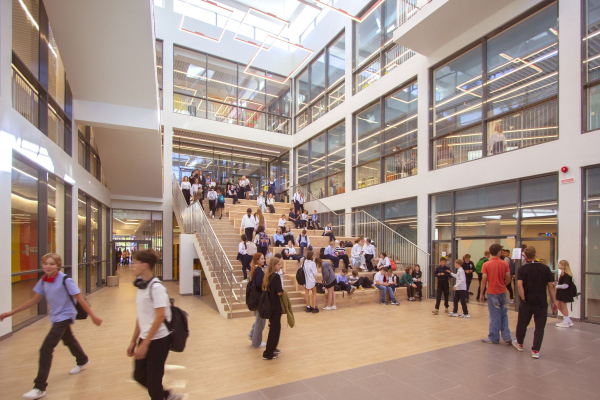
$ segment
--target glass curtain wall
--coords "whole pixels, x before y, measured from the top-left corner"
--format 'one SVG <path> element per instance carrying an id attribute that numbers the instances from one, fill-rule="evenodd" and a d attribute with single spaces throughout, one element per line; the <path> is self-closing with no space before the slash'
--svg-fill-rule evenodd
<path id="1" fill-rule="evenodd" d="M 78 196 L 78 211 L 77 215 L 78 223 L 78 280 L 79 286 L 82 292 L 89 293 L 100 288 L 106 284 L 106 277 L 109 273 L 109 263 L 107 259 L 108 255 L 106 244 L 106 227 L 105 220 L 108 207 L 99 202 L 80 190 Z"/>
<path id="2" fill-rule="evenodd" d="M 354 23 L 355 57 L 354 74 L 354 92 L 358 93 L 412 57 L 415 53 L 411 50 L 392 42 L 393 32 L 397 26 L 398 1 L 386 1 L 370 14 L 366 19 L 359 23 Z"/>
<path id="3" fill-rule="evenodd" d="M 600 167 L 594 167 L 585 170 L 584 224 L 585 229 L 584 244 L 584 265 L 581 270 L 584 275 L 581 280 L 581 289 L 584 294 L 583 303 L 583 316 L 586 320 L 597 323 L 600 322 L 600 252 L 597 245 L 600 240 Z M 579 271 L 573 268 L 575 275 Z"/>
<path id="4" fill-rule="evenodd" d="M 284 84 L 274 81 L 286 78 L 263 70 L 250 69 L 257 76 L 244 73 L 245 65 L 215 57 L 207 54 L 181 47 L 174 46 L 174 69 L 173 74 L 174 112 L 186 115 L 285 134 L 292 134 L 291 120 L 292 104 L 290 81 Z"/>
<path id="5" fill-rule="evenodd" d="M 584 51 L 582 52 L 584 71 L 585 72 L 583 81 L 586 98 L 584 116 L 586 123 L 584 127 L 585 132 L 600 128 L 600 0 L 585 0 L 584 4 L 585 10 L 585 17 L 584 26 L 586 26 L 586 33 L 583 41 L 584 45 Z"/>
<path id="6" fill-rule="evenodd" d="M 328 129 L 324 132 L 300 146 L 296 148 L 296 154 L 298 170 L 298 184 L 303 185 L 308 187 L 309 192 L 318 198 L 322 198 L 331 196 L 345 192 L 345 121 Z"/>
<path id="7" fill-rule="evenodd" d="M 12 106 L 16 110 L 31 123 L 38 128 L 70 156 L 71 154 L 71 118 L 72 98 L 62 62 L 42 0 L 12 0 Z"/>
<path id="8" fill-rule="evenodd" d="M 355 114 L 356 128 L 355 136 L 354 163 L 355 188 L 358 189 L 415 175 L 417 174 L 417 137 L 418 115 L 417 111 L 418 95 L 418 88 L 417 83 L 413 82 L 402 87 L 391 94 L 380 98 L 379 101 L 366 109 Z"/>
<path id="9" fill-rule="evenodd" d="M 543 9 L 496 35 L 482 38 L 481 43 L 462 55 L 434 69 L 433 74 L 434 83 L 432 101 L 434 122 L 431 129 L 432 169 L 437 169 L 558 139 L 558 22 L 556 3 Z"/>
<path id="10" fill-rule="evenodd" d="M 353 211 L 364 211 L 387 225 L 392 229 L 410 241 L 416 244 L 417 240 L 417 198 L 411 198 L 385 203 L 380 203 L 361 207 L 353 208 Z"/>
<path id="11" fill-rule="evenodd" d="M 289 193 L 287 191 L 292 183 L 290 179 L 289 159 L 290 153 L 288 152 L 268 163 L 269 174 L 268 178 L 273 178 L 274 180 L 276 191 L 276 201 L 281 201 L 286 202 L 289 197 Z M 270 182 L 267 180 L 266 186 Z"/>
<path id="12" fill-rule="evenodd" d="M 70 193 L 72 189 L 59 178 L 15 155 L 12 160 L 11 177 L 11 263 L 12 303 L 14 307 L 30 299 L 33 294 L 32 290 L 42 273 L 40 259 L 46 253 L 53 252 L 63 256 L 64 273 L 71 274 L 70 243 L 65 242 L 65 227 L 70 227 L 70 209 L 66 211 L 67 197 L 70 205 Z M 48 309 L 44 301 L 24 312 L 17 314 L 13 317 L 13 327 L 34 321 L 38 315 L 45 315 Z"/>
<path id="13" fill-rule="evenodd" d="M 345 101 L 345 33 L 342 33 L 327 46 L 314 59 L 298 76 L 295 80 L 296 84 L 296 133 Z"/>

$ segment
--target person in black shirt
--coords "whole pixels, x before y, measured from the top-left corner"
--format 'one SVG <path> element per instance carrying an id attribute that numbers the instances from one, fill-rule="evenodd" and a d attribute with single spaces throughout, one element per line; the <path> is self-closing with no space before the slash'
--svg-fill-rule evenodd
<path id="1" fill-rule="evenodd" d="M 268 291 L 271 308 L 271 315 L 269 318 L 269 332 L 266 347 L 263 353 L 263 360 L 271 360 L 277 358 L 280 352 L 277 348 L 280 336 L 281 328 L 282 307 L 281 306 L 280 297 L 283 293 L 282 279 L 279 274 L 279 271 L 283 265 L 282 259 L 277 257 L 273 257 L 269 260 L 267 272 L 263 281 L 263 291 Z"/>
<path id="2" fill-rule="evenodd" d="M 470 292 L 470 288 L 471 282 L 473 278 L 473 273 L 475 269 L 475 265 L 474 264 L 471 260 L 471 256 L 470 254 L 466 254 L 463 256 L 463 260 L 462 267 L 465 273 L 466 278 L 467 282 L 467 288 L 469 296 L 474 294 Z"/>
<path id="3" fill-rule="evenodd" d="M 513 341 L 513 346 L 519 351 L 523 352 L 523 344 L 527 328 L 533 316 L 535 324 L 534 338 L 532 349 L 532 357 L 539 360 L 539 353 L 542 344 L 547 317 L 547 309 L 548 305 L 546 291 L 547 290 L 551 299 L 552 312 L 556 312 L 557 308 L 554 285 L 554 277 L 548 266 L 535 261 L 536 257 L 536 249 L 530 246 L 525 249 L 524 253 L 527 261 L 518 271 L 517 286 L 518 284 L 518 292 L 521 299 L 519 306 L 518 319 L 516 331 L 516 337 Z"/>
<path id="4" fill-rule="evenodd" d="M 445 313 L 448 313 L 449 303 L 449 280 L 451 277 L 451 272 L 450 268 L 446 264 L 447 260 L 446 257 L 440 257 L 440 266 L 436 267 L 435 274 L 437 278 L 437 289 L 436 302 L 435 309 L 431 312 L 436 316 L 439 312 L 439 308 L 441 300 L 442 292 L 444 296 Z"/>
<path id="5" fill-rule="evenodd" d="M 419 265 L 415 265 L 415 267 L 412 273 L 413 283 L 417 286 L 416 289 L 416 294 L 418 299 L 422 301 L 422 285 L 423 287 L 422 278 L 422 273 Z"/>

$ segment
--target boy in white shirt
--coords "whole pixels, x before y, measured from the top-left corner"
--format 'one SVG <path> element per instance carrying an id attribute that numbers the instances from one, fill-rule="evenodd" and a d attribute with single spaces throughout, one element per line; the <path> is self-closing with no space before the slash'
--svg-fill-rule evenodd
<path id="1" fill-rule="evenodd" d="M 207 195 L 207 196 L 209 200 L 209 208 L 212 218 L 214 218 L 216 210 L 216 206 L 217 194 L 214 189 L 214 187 L 210 187 L 210 189 Z"/>
<path id="2" fill-rule="evenodd" d="M 466 279 L 466 275 L 462 266 L 462 260 L 459 259 L 455 260 L 456 273 L 450 273 L 456 279 L 456 283 L 454 287 L 454 303 L 453 312 L 450 312 L 449 315 L 451 317 L 470 318 L 467 307 L 466 300 L 468 296 Z M 463 314 L 459 316 L 457 313 L 458 309 L 458 303 L 460 299 L 463 312 Z"/>
<path id="3" fill-rule="evenodd" d="M 279 220 L 278 223 L 278 227 L 282 227 L 282 230 L 285 229 L 286 223 L 287 222 L 285 214 L 282 214 L 282 216 Z"/>
<path id="4" fill-rule="evenodd" d="M 366 268 L 367 266 L 368 271 L 373 271 L 374 268 L 372 262 L 375 252 L 374 254 L 375 247 L 372 243 L 370 238 L 366 238 L 365 243 L 363 247 L 363 250 L 365 258 Z"/>
<path id="5" fill-rule="evenodd" d="M 165 323 L 171 321 L 170 300 L 166 289 L 158 278 L 154 276 L 152 271 L 158 259 L 157 254 L 153 249 L 134 252 L 131 268 L 132 272 L 137 276 L 134 285 L 138 288 L 136 297 L 137 319 L 136 324 L 131 342 L 127 349 L 127 356 L 135 358 L 134 379 L 146 388 L 152 400 L 166 399 L 171 400 L 181 400 L 183 396 L 164 390 L 162 382 L 164 373 L 165 363 L 169 352 L 170 340 L 169 336 L 170 332 Z"/>
<path id="6" fill-rule="evenodd" d="M 288 242 L 288 246 L 284 248 L 283 253 L 282 251 L 282 256 L 284 260 L 300 260 L 301 256 L 296 254 L 296 251 L 292 240 L 291 240 L 289 241 Z"/>
<path id="7" fill-rule="evenodd" d="M 381 300 L 381 305 L 387 305 L 387 302 L 385 300 L 386 296 L 386 292 L 388 293 L 391 301 L 391 305 L 401 305 L 395 298 L 392 286 L 391 287 L 389 283 L 387 277 L 387 268 L 383 268 L 376 273 L 374 278 L 377 289 L 381 290 L 382 295 Z"/>
<path id="8" fill-rule="evenodd" d="M 302 228 L 306 229 L 308 226 L 308 211 L 306 210 L 302 213 L 301 218 L 301 228 Z"/>

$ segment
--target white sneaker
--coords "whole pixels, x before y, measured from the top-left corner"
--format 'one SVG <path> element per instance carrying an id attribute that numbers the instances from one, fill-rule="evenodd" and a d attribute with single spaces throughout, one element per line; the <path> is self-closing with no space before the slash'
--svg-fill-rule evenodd
<path id="1" fill-rule="evenodd" d="M 572 321 L 568 321 L 570 322 L 568 323 L 570 327 L 574 326 L 573 322 Z"/>
<path id="2" fill-rule="evenodd" d="M 532 350 L 531 356 L 535 359 L 539 359 L 540 357 L 539 351 Z"/>
<path id="3" fill-rule="evenodd" d="M 180 394 L 170 393 L 168 397 L 167 396 L 167 400 L 182 400 L 184 397 L 184 395 Z"/>
<path id="4" fill-rule="evenodd" d="M 458 314 L 457 313 L 449 312 L 448 315 L 450 317 L 458 317 Z"/>
<path id="5" fill-rule="evenodd" d="M 322 310 L 326 310 L 327 311 L 332 310 L 332 308 L 327 306 L 323 308 L 322 309 Z"/>
<path id="6" fill-rule="evenodd" d="M 90 363 L 89 359 L 84 365 L 76 365 L 72 370 L 68 373 L 72 375 L 77 374 L 82 371 L 82 369 L 90 364 Z"/>
<path id="7" fill-rule="evenodd" d="M 354 293 L 356 289 L 356 287 L 352 287 L 351 292 L 350 290 L 350 294 Z"/>
<path id="8" fill-rule="evenodd" d="M 470 318 L 470 314 L 462 314 L 458 316 L 460 317 L 458 318 Z"/>
<path id="9" fill-rule="evenodd" d="M 333 310 L 337 310 L 337 306 L 333 305 L 333 307 L 332 305 L 330 309 Z"/>
<path id="10" fill-rule="evenodd" d="M 265 348 L 266 346 L 266 342 L 262 342 L 258 347 L 259 348 Z"/>
<path id="11" fill-rule="evenodd" d="M 35 388 L 31 390 L 23 395 L 22 397 L 26 399 L 38 399 L 42 398 L 46 396 L 46 392 Z"/>
<path id="12" fill-rule="evenodd" d="M 563 321 L 555 324 L 556 327 L 565 328 L 569 328 L 570 326 L 569 324 Z"/>

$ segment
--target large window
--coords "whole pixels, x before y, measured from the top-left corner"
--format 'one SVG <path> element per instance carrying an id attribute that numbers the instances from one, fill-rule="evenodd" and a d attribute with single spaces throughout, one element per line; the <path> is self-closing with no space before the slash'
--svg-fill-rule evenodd
<path id="1" fill-rule="evenodd" d="M 12 0 L 12 107 L 47 136 L 70 156 L 72 143 L 71 132 L 71 116 L 72 99 L 64 68 L 42 0 Z M 40 42 L 44 44 L 40 49 Z"/>
<path id="2" fill-rule="evenodd" d="M 287 190 L 293 182 L 290 181 L 290 176 L 289 161 L 290 153 L 288 152 L 269 162 L 269 177 L 274 179 L 276 195 L 276 201 L 288 202 L 289 194 Z"/>
<path id="3" fill-rule="evenodd" d="M 417 243 L 417 198 L 411 198 L 385 203 L 381 203 L 360 207 L 354 208 L 353 211 L 364 211 L 379 220 L 383 222 L 395 231 L 413 243 Z"/>
<path id="4" fill-rule="evenodd" d="M 434 122 L 431 129 L 431 142 L 433 169 L 441 168 L 558 139 L 558 38 L 557 5 L 554 4 L 536 12 L 526 19 L 491 37 L 484 37 L 481 43 L 460 56 L 433 69 L 434 82 L 432 102 Z"/>
<path id="5" fill-rule="evenodd" d="M 586 36 L 583 41 L 584 45 L 584 51 L 582 52 L 583 62 L 583 67 L 585 72 L 583 81 L 586 92 L 586 97 L 584 118 L 586 119 L 585 131 L 595 130 L 600 128 L 600 0 L 585 0 L 585 11 L 586 20 L 583 24 L 587 27 L 586 32 Z"/>
<path id="6" fill-rule="evenodd" d="M 381 183 L 395 180 L 417 174 L 417 131 L 418 115 L 417 111 L 418 95 L 418 88 L 417 83 L 413 82 L 386 96 L 380 98 L 378 102 L 355 115 L 356 130 L 355 134 L 354 163 L 355 189 L 363 188 Z"/>
<path id="7" fill-rule="evenodd" d="M 78 221 L 78 281 L 80 289 L 84 292 L 88 293 L 100 288 L 106 284 L 106 277 L 111 274 L 111 266 L 107 244 L 107 230 L 106 225 L 108 208 L 82 191 L 79 191 L 77 200 L 78 202 L 78 211 L 77 215 Z"/>
<path id="8" fill-rule="evenodd" d="M 157 72 L 157 76 L 159 95 L 159 104 L 161 111 L 163 108 L 163 40 L 156 40 L 156 54 Z"/>
<path id="9" fill-rule="evenodd" d="M 298 76 L 295 80 L 296 84 L 296 133 L 345 101 L 345 36 L 343 32 L 339 37 L 335 38 Z"/>
<path id="10" fill-rule="evenodd" d="M 354 34 L 355 38 L 354 92 L 358 93 L 383 76 L 413 56 L 414 52 L 402 46 L 392 43 L 393 33 L 397 26 L 397 10 L 399 1 L 386 1 L 376 9 L 363 21 L 355 24 Z"/>
<path id="11" fill-rule="evenodd" d="M 291 134 L 291 115 L 292 101 L 289 81 L 283 85 L 275 80 L 283 81 L 285 78 L 263 70 L 252 69 L 253 75 L 244 73 L 244 65 L 185 48 L 174 46 L 174 69 L 173 74 L 174 112 L 197 117 L 264 130 L 286 134 Z"/>
<path id="12" fill-rule="evenodd" d="M 308 186 L 309 191 L 318 198 L 322 198 L 346 192 L 345 191 L 345 150 L 346 146 L 345 137 L 345 121 L 334 126 L 302 145 L 296 148 L 298 184 Z"/>
<path id="13" fill-rule="evenodd" d="M 585 213 L 584 220 L 585 233 L 584 240 L 584 265 L 581 270 L 583 274 L 581 282 L 584 289 L 585 297 L 583 304 L 584 309 L 582 313 L 583 317 L 587 320 L 595 322 L 600 322 L 600 252 L 597 245 L 600 240 L 600 167 L 585 169 L 585 188 L 584 209 Z M 575 274 L 579 271 L 572 266 Z"/>
<path id="14" fill-rule="evenodd" d="M 105 186 L 105 179 L 96 143 L 94 139 L 93 130 L 91 127 L 78 125 L 78 163 Z"/>

